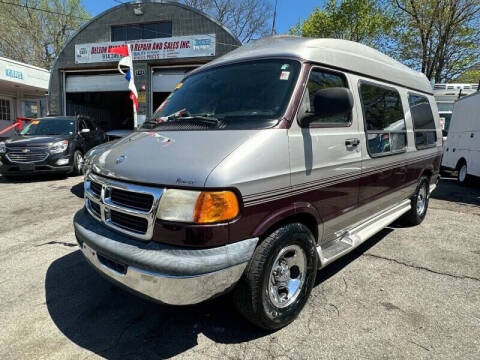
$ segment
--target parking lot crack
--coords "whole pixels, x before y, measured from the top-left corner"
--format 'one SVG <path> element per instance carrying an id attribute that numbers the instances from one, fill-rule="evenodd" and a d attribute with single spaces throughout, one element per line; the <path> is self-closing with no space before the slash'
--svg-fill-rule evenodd
<path id="1" fill-rule="evenodd" d="M 437 271 L 426 267 L 407 263 L 399 260 L 378 255 L 370 253 L 365 253 L 361 255 L 363 256 L 371 257 L 388 261 L 411 268 L 415 269 L 429 272 L 434 274 L 446 276 L 457 279 L 466 280 L 471 280 L 475 281 L 480 282 L 480 278 L 475 277 L 466 275 L 459 275 L 453 274 L 446 272 Z"/>

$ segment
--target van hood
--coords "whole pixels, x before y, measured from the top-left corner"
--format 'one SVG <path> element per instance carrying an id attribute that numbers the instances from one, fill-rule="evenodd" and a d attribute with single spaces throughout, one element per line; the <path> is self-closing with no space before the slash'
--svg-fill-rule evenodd
<path id="1" fill-rule="evenodd" d="M 120 140 L 95 156 L 92 160 L 92 170 L 98 174 L 118 179 L 147 184 L 162 185 L 171 185 L 193 187 L 203 187 L 209 174 L 220 162 L 250 137 L 254 135 L 259 130 L 214 130 L 212 131 L 192 131 L 136 132 Z"/>

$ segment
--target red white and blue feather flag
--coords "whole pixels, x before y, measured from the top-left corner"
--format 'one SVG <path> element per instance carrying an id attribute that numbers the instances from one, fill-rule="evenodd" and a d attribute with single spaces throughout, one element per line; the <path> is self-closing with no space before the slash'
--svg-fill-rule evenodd
<path id="1" fill-rule="evenodd" d="M 138 95 L 134 80 L 133 67 L 131 51 L 130 45 L 123 45 L 119 46 L 110 47 L 108 51 L 109 53 L 118 55 L 123 56 L 120 60 L 118 64 L 118 68 L 119 72 L 126 76 L 124 77 L 129 83 L 128 87 L 130 91 L 130 99 L 132 100 L 134 107 L 134 114 L 136 114 L 138 107 Z M 121 67 L 127 67 L 127 70 L 124 72 Z"/>

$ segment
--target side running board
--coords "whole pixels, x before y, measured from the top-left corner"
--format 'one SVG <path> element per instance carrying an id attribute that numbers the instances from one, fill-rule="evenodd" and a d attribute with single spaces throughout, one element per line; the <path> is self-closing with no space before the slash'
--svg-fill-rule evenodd
<path id="1" fill-rule="evenodd" d="M 411 209 L 411 200 L 408 199 L 395 206 L 373 216 L 361 223 L 356 225 L 351 229 L 346 231 L 339 237 L 325 244 L 317 246 L 317 251 L 321 264 L 319 268 L 322 268 L 351 251 L 375 234 L 395 221 Z"/>

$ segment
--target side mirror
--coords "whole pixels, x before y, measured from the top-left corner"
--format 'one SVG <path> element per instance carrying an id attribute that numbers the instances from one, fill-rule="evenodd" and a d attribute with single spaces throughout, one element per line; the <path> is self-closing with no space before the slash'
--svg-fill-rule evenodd
<path id="1" fill-rule="evenodd" d="M 348 88 L 334 87 L 332 88 L 328 88 L 317 91 L 314 96 L 314 112 L 307 112 L 303 114 L 299 120 L 301 127 L 307 127 L 313 121 L 320 118 L 324 118 L 337 115 L 347 114 L 353 110 L 353 96 L 351 92 Z"/>
<path id="2" fill-rule="evenodd" d="M 90 131 L 90 129 L 86 128 L 81 130 L 80 129 L 80 134 L 83 134 L 91 132 Z"/>

